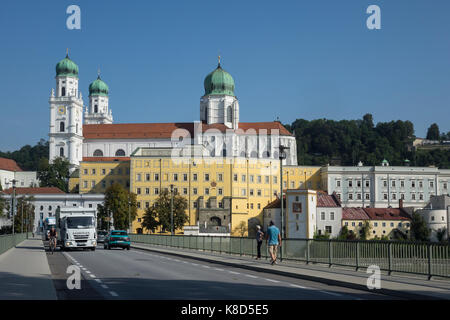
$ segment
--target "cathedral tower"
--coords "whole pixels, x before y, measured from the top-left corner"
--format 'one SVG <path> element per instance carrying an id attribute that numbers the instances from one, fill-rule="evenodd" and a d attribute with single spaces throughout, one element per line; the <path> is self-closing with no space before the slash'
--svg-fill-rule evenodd
<path id="1" fill-rule="evenodd" d="M 82 122 L 83 103 L 81 94 L 78 89 L 78 66 L 71 60 L 68 55 L 56 65 L 56 93 L 53 88 L 49 99 L 50 109 L 49 148 L 49 161 L 52 162 L 55 158 L 60 157 L 67 159 L 70 163 L 71 172 L 77 167 L 82 159 L 82 145 L 83 141 Z"/>
<path id="2" fill-rule="evenodd" d="M 109 107 L 109 88 L 107 84 L 103 81 L 101 79 L 99 74 L 96 80 L 90 84 L 89 89 L 89 106 L 86 110 L 84 117 L 84 124 L 110 124 L 113 122 L 112 113 Z"/>

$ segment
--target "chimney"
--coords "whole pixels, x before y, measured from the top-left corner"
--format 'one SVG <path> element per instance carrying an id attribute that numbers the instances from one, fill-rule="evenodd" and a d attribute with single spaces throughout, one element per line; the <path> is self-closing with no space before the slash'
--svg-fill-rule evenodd
<path id="1" fill-rule="evenodd" d="M 403 208 L 403 199 L 399 199 L 399 208 Z"/>

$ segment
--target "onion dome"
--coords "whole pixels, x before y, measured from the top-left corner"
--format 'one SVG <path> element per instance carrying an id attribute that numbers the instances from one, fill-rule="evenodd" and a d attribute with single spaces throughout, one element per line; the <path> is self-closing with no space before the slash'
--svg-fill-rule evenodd
<path id="1" fill-rule="evenodd" d="M 109 87 L 108 86 L 105 82 L 101 80 L 100 75 L 98 75 L 98 78 L 93 82 L 89 85 L 89 95 L 92 96 L 108 96 L 109 91 Z"/>
<path id="2" fill-rule="evenodd" d="M 74 77 L 78 78 L 78 74 L 79 70 L 77 64 L 72 61 L 67 54 L 65 58 L 56 64 L 56 76 L 67 76 Z"/>
<path id="3" fill-rule="evenodd" d="M 235 84 L 233 79 L 231 75 L 220 67 L 220 58 L 219 63 L 217 68 L 212 72 L 208 74 L 204 81 L 205 96 L 208 95 L 226 95 L 235 96 L 234 92 Z"/>

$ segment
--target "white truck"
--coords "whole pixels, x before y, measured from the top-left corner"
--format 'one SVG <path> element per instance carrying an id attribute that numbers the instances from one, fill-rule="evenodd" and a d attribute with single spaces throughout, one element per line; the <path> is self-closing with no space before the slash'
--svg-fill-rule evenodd
<path id="1" fill-rule="evenodd" d="M 97 245 L 96 222 L 96 209 L 92 208 L 74 207 L 63 207 L 56 210 L 56 223 L 58 235 L 58 244 L 63 250 L 75 248 L 89 248 L 94 251 Z"/>

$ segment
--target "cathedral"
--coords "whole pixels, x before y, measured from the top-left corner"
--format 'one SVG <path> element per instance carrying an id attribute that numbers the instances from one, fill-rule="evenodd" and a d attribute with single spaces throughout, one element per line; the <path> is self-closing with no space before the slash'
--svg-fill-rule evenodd
<path id="1" fill-rule="evenodd" d="M 204 84 L 204 93 L 200 100 L 200 116 L 199 121 L 179 123 L 114 123 L 112 112 L 109 106 L 109 86 L 99 77 L 89 85 L 89 102 L 86 106 L 78 86 L 79 74 L 78 65 L 67 56 L 56 65 L 56 89 L 52 89 L 50 99 L 49 158 L 51 162 L 58 157 L 66 158 L 70 163 L 72 171 L 78 168 L 83 159 L 94 158 L 129 157 L 138 148 L 174 148 L 187 144 L 204 146 L 208 156 L 217 157 L 241 157 L 249 159 L 279 159 L 279 145 L 287 147 L 285 165 L 297 165 L 296 139 L 279 121 L 267 122 L 241 122 L 239 116 L 239 102 L 235 94 L 235 85 L 233 77 L 221 67 L 220 58 L 217 68 L 205 77 Z"/>

